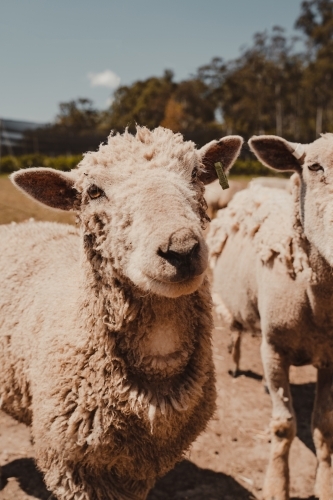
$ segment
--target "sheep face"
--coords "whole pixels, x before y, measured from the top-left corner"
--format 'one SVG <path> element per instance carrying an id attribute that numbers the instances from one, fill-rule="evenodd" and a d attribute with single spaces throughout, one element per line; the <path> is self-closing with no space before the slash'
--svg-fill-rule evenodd
<path id="1" fill-rule="evenodd" d="M 278 170 L 295 170 L 298 174 L 294 179 L 299 195 L 299 213 L 305 236 L 319 251 L 333 267 L 333 138 L 333 134 L 324 134 L 322 137 L 310 144 L 306 145 L 291 143 L 281 138 L 273 136 L 265 136 L 253 137 L 250 141 L 251 148 L 257 156 L 265 165 Z"/>
<path id="2" fill-rule="evenodd" d="M 14 174 L 13 179 L 17 185 L 39 200 L 56 208 L 77 210 L 86 252 L 90 261 L 98 262 L 102 273 L 103 262 L 111 263 L 112 270 L 120 277 L 128 278 L 139 290 L 169 297 L 176 297 L 194 292 L 202 283 L 207 265 L 207 248 L 201 231 L 207 220 L 203 195 L 204 184 L 216 179 L 214 162 L 221 161 L 228 171 L 238 154 L 243 140 L 238 137 L 227 137 L 218 142 L 214 141 L 200 150 L 196 150 L 193 143 L 184 141 L 181 135 L 162 128 L 152 131 L 139 127 L 135 136 L 128 133 L 109 137 L 108 143 L 101 146 L 97 152 L 87 153 L 78 168 L 67 174 L 44 169 L 32 169 Z"/>

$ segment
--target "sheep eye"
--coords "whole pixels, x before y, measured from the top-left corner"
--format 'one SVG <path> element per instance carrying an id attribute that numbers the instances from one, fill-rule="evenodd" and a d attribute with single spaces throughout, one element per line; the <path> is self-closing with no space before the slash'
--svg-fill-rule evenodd
<path id="1" fill-rule="evenodd" d="M 192 172 L 191 177 L 192 180 L 196 180 L 197 176 L 197 170 L 195 167 Z"/>
<path id="2" fill-rule="evenodd" d="M 310 171 L 314 171 L 316 172 L 322 170 L 320 171 L 324 171 L 323 167 L 318 163 L 314 163 L 314 164 L 308 166 L 308 168 Z"/>
<path id="3" fill-rule="evenodd" d="M 104 191 L 95 185 L 91 185 L 88 190 L 88 194 L 91 199 L 95 199 L 105 195 Z"/>

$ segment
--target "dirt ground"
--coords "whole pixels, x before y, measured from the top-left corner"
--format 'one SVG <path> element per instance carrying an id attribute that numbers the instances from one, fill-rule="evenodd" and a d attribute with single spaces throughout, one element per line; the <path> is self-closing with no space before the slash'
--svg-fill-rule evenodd
<path id="1" fill-rule="evenodd" d="M 198 500 L 233 500 L 262 499 L 261 490 L 270 447 L 268 427 L 271 409 L 270 398 L 263 389 L 259 348 L 260 338 L 244 337 L 241 365 L 242 375 L 234 379 L 228 374 L 230 359 L 227 349 L 230 334 L 217 320 L 213 338 L 214 357 L 216 366 L 218 397 L 216 414 L 205 431 L 192 446 L 184 461 L 157 483 L 149 496 L 149 500 L 185 499 Z M 30 439 L 29 430 L 0 411 L 0 500 L 25 500 L 29 499 L 52 500 L 52 495 L 46 489 L 42 478 L 34 464 L 34 451 Z M 316 463 L 310 428 L 311 411 L 314 397 L 315 370 L 311 367 L 292 368 L 290 374 L 294 404 L 298 421 L 298 434 L 293 443 L 290 457 L 291 479 L 291 496 L 294 500 L 311 499 Z M 46 220 L 59 220 L 59 213 L 43 208 L 14 190 L 3 176 L 0 180 L 0 223 L 25 220 L 28 216 Z M 63 214 L 60 221 L 74 222 L 67 214 Z"/>

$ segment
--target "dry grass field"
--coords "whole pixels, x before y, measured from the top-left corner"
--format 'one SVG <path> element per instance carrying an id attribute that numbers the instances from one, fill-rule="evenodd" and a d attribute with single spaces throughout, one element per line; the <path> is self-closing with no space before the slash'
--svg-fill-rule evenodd
<path id="1" fill-rule="evenodd" d="M 263 479 L 269 453 L 269 432 L 268 428 L 271 409 L 270 399 L 263 389 L 262 380 L 262 369 L 259 352 L 260 338 L 244 337 L 241 376 L 233 380 L 228 373 L 230 360 L 227 350 L 229 331 L 217 320 L 213 336 L 213 346 L 217 377 L 218 398 L 216 415 L 209 424 L 207 430 L 194 443 L 185 460 L 159 482 L 149 496 L 149 500 L 189 499 L 194 500 L 240 500 L 261 499 Z M 30 439 L 29 429 L 0 412 L 0 500 L 25 500 L 29 499 L 52 500 L 52 495 L 45 488 L 43 480 L 34 463 L 34 451 Z M 316 464 L 310 429 L 310 418 L 314 395 L 315 370 L 311 367 L 291 368 L 292 393 L 298 421 L 298 433 L 291 450 L 291 497 L 295 500 L 311 500 Z M 73 218 L 67 214 L 46 209 L 16 191 L 7 178 L 0 177 L 0 223 L 19 222 L 31 217 L 40 220 L 54 220 L 73 223 Z"/>

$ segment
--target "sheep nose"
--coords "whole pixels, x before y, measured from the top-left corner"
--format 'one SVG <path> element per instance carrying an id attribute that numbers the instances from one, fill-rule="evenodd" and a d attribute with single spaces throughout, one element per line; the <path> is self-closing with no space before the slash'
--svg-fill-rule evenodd
<path id="1" fill-rule="evenodd" d="M 180 268 L 184 266 L 188 267 L 198 256 L 200 248 L 200 244 L 197 237 L 193 233 L 191 230 L 181 229 L 172 234 L 169 240 L 168 244 L 160 246 L 158 253 L 160 257 L 161 257 L 176 268 Z"/>

